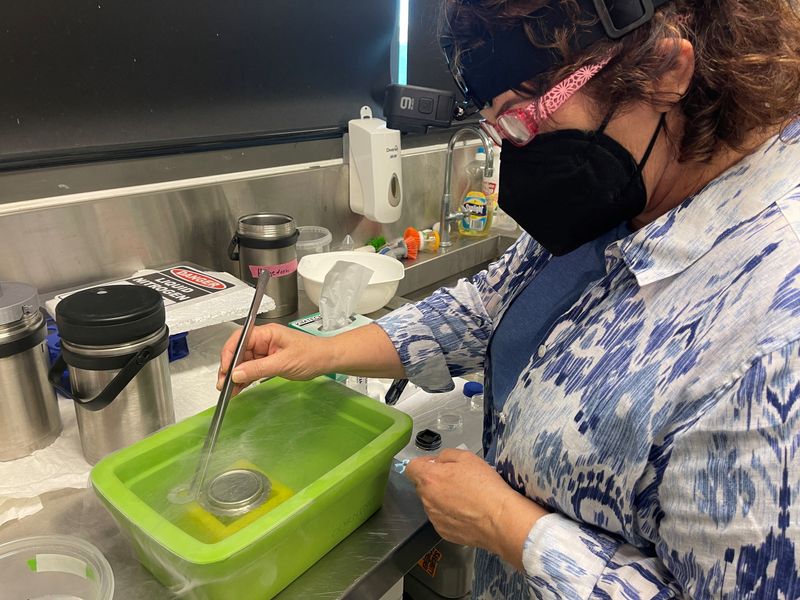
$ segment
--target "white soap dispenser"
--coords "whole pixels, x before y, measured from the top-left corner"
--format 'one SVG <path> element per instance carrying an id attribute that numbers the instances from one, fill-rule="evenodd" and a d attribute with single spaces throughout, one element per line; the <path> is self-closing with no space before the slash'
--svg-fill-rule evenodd
<path id="1" fill-rule="evenodd" d="M 370 107 L 364 105 L 360 111 L 361 118 L 350 120 L 348 124 L 348 134 L 345 138 L 345 148 L 344 155 L 349 164 L 350 207 L 353 212 L 363 215 L 372 221 L 380 223 L 392 223 L 399 220 L 402 212 L 402 164 L 400 146 L 400 131 L 386 128 L 386 121 L 373 117 Z"/>

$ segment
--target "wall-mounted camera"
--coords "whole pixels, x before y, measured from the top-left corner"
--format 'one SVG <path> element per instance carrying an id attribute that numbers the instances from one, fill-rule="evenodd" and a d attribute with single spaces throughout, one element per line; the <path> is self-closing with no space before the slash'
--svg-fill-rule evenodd
<path id="1" fill-rule="evenodd" d="M 406 133 L 426 133 L 429 127 L 437 127 L 446 128 L 451 126 L 456 102 L 455 93 L 444 90 L 407 85 L 392 84 L 387 86 L 384 100 L 383 111 L 388 127 Z"/>

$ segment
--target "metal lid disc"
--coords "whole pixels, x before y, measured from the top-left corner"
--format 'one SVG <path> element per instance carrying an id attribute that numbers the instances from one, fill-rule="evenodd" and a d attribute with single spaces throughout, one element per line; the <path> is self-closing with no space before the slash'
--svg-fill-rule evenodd
<path id="1" fill-rule="evenodd" d="M 211 480 L 205 488 L 204 498 L 206 507 L 215 514 L 226 516 L 236 516 L 244 514 L 263 503 L 268 497 L 271 491 L 271 483 L 267 477 L 261 473 L 250 469 L 233 469 L 219 474 Z"/>

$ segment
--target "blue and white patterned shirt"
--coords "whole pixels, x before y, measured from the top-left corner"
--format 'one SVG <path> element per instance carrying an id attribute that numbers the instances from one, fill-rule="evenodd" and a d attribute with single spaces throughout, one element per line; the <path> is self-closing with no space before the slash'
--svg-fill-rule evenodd
<path id="1" fill-rule="evenodd" d="M 536 522 L 523 548 L 523 574 L 490 553 L 478 551 L 474 598 L 798 598 L 800 592 L 800 268 L 800 121 L 795 124 L 658 220 L 606 248 L 606 275 L 592 284 L 552 326 L 499 413 L 492 412 L 491 381 L 487 381 L 485 447 L 497 445 L 495 467 L 510 486 L 553 511 Z M 431 392 L 452 389 L 451 377 L 484 368 L 492 374 L 485 352 L 491 335 L 512 299 L 551 257 L 525 234 L 499 260 L 477 276 L 396 311 L 377 322 L 390 336 L 411 379 Z"/>

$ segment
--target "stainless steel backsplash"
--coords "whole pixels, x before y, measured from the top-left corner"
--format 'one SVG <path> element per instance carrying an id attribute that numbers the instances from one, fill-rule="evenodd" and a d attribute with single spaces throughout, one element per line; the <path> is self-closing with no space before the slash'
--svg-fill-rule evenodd
<path id="1" fill-rule="evenodd" d="M 401 220 L 391 225 L 377 225 L 351 212 L 349 206 L 348 165 L 336 164 L 217 183 L 211 183 L 169 191 L 130 194 L 124 191 L 111 193 L 106 198 L 77 202 L 67 194 L 37 207 L 35 199 L 0 204 L 0 280 L 22 281 L 36 286 L 43 295 L 79 285 L 128 275 L 139 269 L 187 260 L 211 268 L 236 273 L 236 265 L 227 258 L 227 248 L 239 216 L 260 211 L 282 212 L 293 216 L 298 225 L 323 225 L 332 232 L 334 247 L 349 232 L 359 244 L 378 234 L 391 238 L 400 236 L 407 226 L 428 227 L 438 219 L 438 209 L 444 178 L 445 149 L 439 145 L 403 152 L 404 207 Z M 463 185 L 464 162 L 471 158 L 474 148 L 457 150 L 454 166 L 454 197 Z"/>

